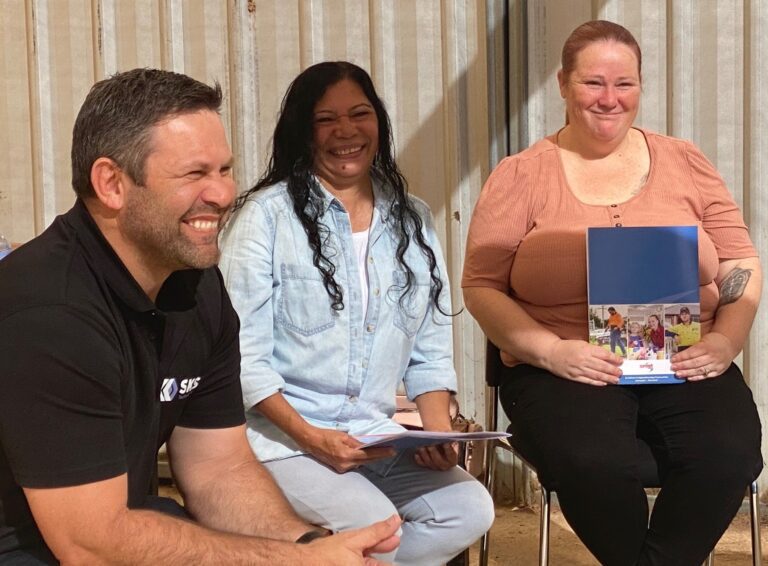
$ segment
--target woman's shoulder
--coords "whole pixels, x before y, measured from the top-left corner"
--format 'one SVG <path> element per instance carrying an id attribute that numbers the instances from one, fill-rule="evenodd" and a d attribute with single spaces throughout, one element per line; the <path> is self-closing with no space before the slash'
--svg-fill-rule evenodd
<path id="1" fill-rule="evenodd" d="M 260 231 L 267 228 L 273 230 L 279 218 L 284 211 L 292 210 L 285 182 L 281 182 L 274 185 L 243 194 L 224 230 L 222 236 L 222 240 L 226 241 L 232 238 L 237 234 L 250 234 L 255 231 Z"/>
<path id="2" fill-rule="evenodd" d="M 286 181 L 281 181 L 277 183 L 257 190 L 250 190 L 244 198 L 242 205 L 243 208 L 257 206 L 267 206 L 273 204 L 280 204 L 280 201 L 286 200 L 290 198 L 288 193 Z"/>
<path id="3" fill-rule="evenodd" d="M 514 162 L 522 163 L 531 162 L 537 162 L 544 160 L 556 159 L 556 151 L 557 147 L 554 141 L 555 136 L 551 135 L 537 141 L 528 147 L 517 153 L 504 158 L 500 162 L 500 164 Z"/>
<path id="4" fill-rule="evenodd" d="M 408 196 L 409 203 L 414 210 L 423 218 L 431 218 L 431 208 L 428 203 L 419 197 L 409 193 Z"/>
<path id="5" fill-rule="evenodd" d="M 556 147 L 553 136 L 549 136 L 536 142 L 527 148 L 515 154 L 502 158 L 493 169 L 492 176 L 505 178 L 523 176 L 527 174 L 532 175 L 540 174 L 545 171 L 549 171 L 551 167 L 556 167 L 558 162 L 557 157 Z"/>
<path id="6" fill-rule="evenodd" d="M 389 211 L 395 200 L 394 190 L 388 182 L 379 176 L 374 177 L 376 199 L 381 199 L 380 206 Z M 406 191 L 406 197 L 409 205 L 417 214 L 423 218 L 431 218 L 431 209 L 427 202 L 411 193 Z"/>
<path id="7" fill-rule="evenodd" d="M 694 143 L 689 140 L 668 135 L 642 128 L 637 128 L 643 134 L 650 145 L 663 151 L 669 151 L 688 152 L 692 150 L 698 151 Z"/>

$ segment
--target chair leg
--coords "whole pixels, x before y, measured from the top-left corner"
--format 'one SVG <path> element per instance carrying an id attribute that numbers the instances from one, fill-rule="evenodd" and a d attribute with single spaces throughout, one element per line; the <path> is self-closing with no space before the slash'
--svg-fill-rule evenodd
<path id="1" fill-rule="evenodd" d="M 752 546 L 753 566 L 761 566 L 762 557 L 760 531 L 760 512 L 758 494 L 759 496 L 757 481 L 753 481 L 749 488 L 750 510 L 750 515 L 752 542 Z"/>
<path id="2" fill-rule="evenodd" d="M 540 531 L 539 550 L 539 566 L 548 566 L 549 560 L 550 517 L 550 492 L 542 484 L 541 489 Z"/>
<path id="3" fill-rule="evenodd" d="M 493 493 L 495 473 L 496 457 L 496 447 L 492 440 L 485 452 L 484 456 L 485 460 L 484 464 L 483 483 L 485 487 L 493 499 Z M 480 540 L 479 559 L 479 566 L 487 566 L 489 555 L 489 546 L 490 530 L 482 535 Z"/>
<path id="4" fill-rule="evenodd" d="M 761 566 L 762 559 L 762 555 L 760 535 L 760 515 L 758 494 L 759 496 L 757 481 L 753 481 L 749 488 L 750 512 L 752 551 L 752 560 L 753 566 Z M 715 550 L 713 549 L 705 561 L 704 566 L 715 566 L 714 558 Z"/>

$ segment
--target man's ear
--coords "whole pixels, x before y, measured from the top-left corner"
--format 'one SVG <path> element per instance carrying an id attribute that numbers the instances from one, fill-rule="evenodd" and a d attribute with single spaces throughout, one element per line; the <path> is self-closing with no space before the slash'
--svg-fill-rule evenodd
<path id="1" fill-rule="evenodd" d="M 119 211 L 125 205 L 127 185 L 126 187 L 127 176 L 119 166 L 112 159 L 105 157 L 100 157 L 92 164 L 90 179 L 97 199 L 107 208 L 114 211 Z"/>

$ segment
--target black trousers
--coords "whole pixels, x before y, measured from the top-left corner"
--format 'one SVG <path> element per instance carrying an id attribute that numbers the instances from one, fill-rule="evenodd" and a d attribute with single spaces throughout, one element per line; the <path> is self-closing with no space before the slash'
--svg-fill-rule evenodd
<path id="1" fill-rule="evenodd" d="M 541 482 L 556 493 L 566 520 L 595 557 L 606 566 L 699 566 L 727 528 L 743 500 L 747 486 L 758 476 L 763 464 L 760 451 L 761 429 L 755 403 L 738 367 L 733 365 L 719 378 L 681 384 L 595 387 L 563 379 L 533 366 L 521 365 L 505 370 L 500 389 L 501 404 L 510 419 L 513 445 L 536 467 Z M 649 522 L 647 498 L 639 475 L 638 436 L 648 440 L 659 464 L 661 487 Z"/>

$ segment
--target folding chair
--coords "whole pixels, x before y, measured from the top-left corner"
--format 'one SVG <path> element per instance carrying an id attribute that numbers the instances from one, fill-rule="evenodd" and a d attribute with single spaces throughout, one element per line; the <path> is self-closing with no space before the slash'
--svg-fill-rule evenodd
<path id="1" fill-rule="evenodd" d="M 487 340 L 486 356 L 487 412 L 488 430 L 495 431 L 498 426 L 498 388 L 503 367 L 499 349 Z M 515 449 L 506 438 L 489 445 L 486 451 L 482 481 L 491 494 L 494 482 L 497 448 L 502 448 L 510 452 L 521 461 L 524 467 L 535 473 L 535 469 Z M 550 514 L 551 490 L 541 484 L 540 538 L 539 543 L 539 566 L 548 566 L 549 560 Z M 752 566 L 761 566 L 760 522 L 757 480 L 749 486 L 750 513 L 752 544 Z M 660 487 L 657 464 L 649 445 L 638 437 L 638 444 L 640 452 L 640 476 L 644 486 L 648 488 Z M 489 553 L 489 531 L 481 538 L 479 566 L 487 566 Z M 714 566 L 714 548 L 706 559 L 705 566 Z"/>

